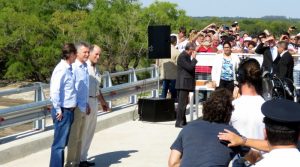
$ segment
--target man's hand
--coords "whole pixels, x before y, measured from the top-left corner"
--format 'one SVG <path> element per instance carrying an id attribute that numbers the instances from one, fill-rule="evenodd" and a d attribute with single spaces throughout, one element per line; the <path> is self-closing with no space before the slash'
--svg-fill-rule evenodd
<path id="1" fill-rule="evenodd" d="M 271 37 L 267 37 L 266 40 L 267 41 L 271 41 L 275 40 L 273 36 L 269 36 Z"/>
<path id="2" fill-rule="evenodd" d="M 280 41 L 285 40 L 289 38 L 287 35 L 281 35 L 280 40 Z"/>
<path id="3" fill-rule="evenodd" d="M 239 146 L 244 144 L 244 141 L 242 137 L 230 131 L 231 130 L 224 129 L 225 132 L 219 132 L 218 138 L 220 139 L 218 140 L 224 140 L 229 142 L 228 147 L 230 147 Z"/>
<path id="4" fill-rule="evenodd" d="M 108 112 L 110 111 L 110 109 L 107 103 L 105 101 L 101 103 L 101 108 L 102 106 L 103 111 Z"/>
<path id="5" fill-rule="evenodd" d="M 56 114 L 56 119 L 59 121 L 61 121 L 63 117 L 62 111 L 58 112 Z"/>
<path id="6" fill-rule="evenodd" d="M 244 156 L 244 159 L 248 160 L 251 164 L 254 164 L 258 161 L 263 158 L 260 152 L 252 149 Z"/>
<path id="7" fill-rule="evenodd" d="M 196 56 L 197 52 L 195 51 L 193 51 L 191 56 L 192 58 L 196 58 Z"/>
<path id="8" fill-rule="evenodd" d="M 86 113 L 86 115 L 89 115 L 91 111 L 91 109 L 89 105 L 90 104 L 87 104 Z"/>
<path id="9" fill-rule="evenodd" d="M 233 98 L 236 99 L 240 97 L 239 88 L 240 87 L 235 86 L 233 92 Z"/>

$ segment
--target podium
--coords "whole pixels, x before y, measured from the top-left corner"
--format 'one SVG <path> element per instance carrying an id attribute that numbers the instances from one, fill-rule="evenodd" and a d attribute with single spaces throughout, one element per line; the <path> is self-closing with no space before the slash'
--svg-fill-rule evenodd
<path id="1" fill-rule="evenodd" d="M 171 121 L 176 119 L 176 115 L 174 103 L 175 103 L 175 100 L 173 99 L 153 98 L 143 98 L 138 100 L 138 113 L 140 117 L 140 120 L 145 121 L 154 122 Z"/>

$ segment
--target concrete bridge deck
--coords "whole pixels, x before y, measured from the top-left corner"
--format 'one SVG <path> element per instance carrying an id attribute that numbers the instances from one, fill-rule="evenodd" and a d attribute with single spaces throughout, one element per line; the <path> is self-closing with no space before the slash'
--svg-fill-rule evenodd
<path id="1" fill-rule="evenodd" d="M 97 132 L 94 137 L 90 151 L 89 157 L 96 163 L 96 167 L 162 167 L 167 166 L 168 157 L 170 152 L 170 146 L 178 134 L 180 129 L 174 127 L 174 121 L 168 122 L 160 122 L 156 123 L 137 121 L 131 121 Z M 48 148 L 20 159 L 1 165 L 4 167 L 45 167 L 49 166 L 50 152 L 50 148 Z"/>

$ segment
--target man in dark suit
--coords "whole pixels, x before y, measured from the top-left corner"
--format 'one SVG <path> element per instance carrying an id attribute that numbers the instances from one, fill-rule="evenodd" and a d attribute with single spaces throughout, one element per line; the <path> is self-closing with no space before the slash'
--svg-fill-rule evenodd
<path id="1" fill-rule="evenodd" d="M 177 73 L 176 86 L 175 86 L 178 91 L 179 95 L 178 96 L 178 109 L 176 122 L 175 127 L 182 127 L 187 124 L 185 115 L 187 103 L 187 99 L 189 94 L 189 92 L 194 91 L 195 87 L 195 66 L 197 62 L 196 58 L 195 60 L 196 54 L 195 47 L 192 43 L 188 43 L 185 48 L 185 49 L 179 56 L 177 62 Z"/>
<path id="2" fill-rule="evenodd" d="M 279 41 L 277 45 L 279 57 L 275 60 L 276 64 L 274 70 L 274 74 L 278 75 L 276 76 L 282 79 L 287 78 L 291 80 L 293 80 L 293 73 L 294 61 L 292 55 L 289 53 L 288 48 L 288 43 L 285 41 Z"/>
<path id="3" fill-rule="evenodd" d="M 263 54 L 263 59 L 262 68 L 263 72 L 266 71 L 273 73 L 273 70 L 274 66 L 276 63 L 275 61 L 278 55 L 277 47 L 276 46 L 275 39 L 273 35 L 270 36 L 264 39 L 262 39 L 261 43 L 258 45 L 255 51 L 258 54 Z"/>

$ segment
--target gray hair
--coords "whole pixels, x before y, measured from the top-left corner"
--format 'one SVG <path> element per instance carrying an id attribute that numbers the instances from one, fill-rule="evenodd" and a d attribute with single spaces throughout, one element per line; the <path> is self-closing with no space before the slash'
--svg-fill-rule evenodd
<path id="1" fill-rule="evenodd" d="M 89 48 L 90 47 L 89 43 L 82 41 L 78 42 L 75 44 L 75 46 L 77 51 L 77 53 L 82 46 Z"/>
<path id="2" fill-rule="evenodd" d="M 186 44 L 185 49 L 186 50 L 190 50 L 191 49 L 195 50 L 196 47 L 194 43 L 189 42 L 189 43 Z"/>
<path id="3" fill-rule="evenodd" d="M 285 50 L 289 49 L 288 48 L 288 44 L 289 45 L 286 41 L 279 41 L 277 45 L 280 47 L 281 47 Z"/>

